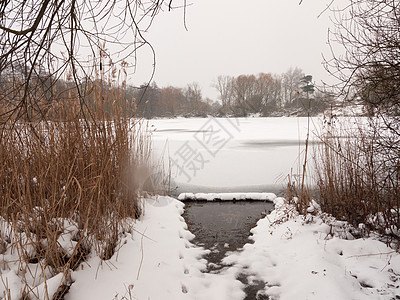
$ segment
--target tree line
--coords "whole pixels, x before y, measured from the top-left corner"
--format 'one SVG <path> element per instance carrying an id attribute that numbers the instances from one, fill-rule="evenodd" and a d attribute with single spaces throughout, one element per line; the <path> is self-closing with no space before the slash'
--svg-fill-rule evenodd
<path id="1" fill-rule="evenodd" d="M 126 88 L 127 99 L 134 101 L 135 109 L 135 114 L 138 116 L 147 118 L 160 117 L 172 117 L 176 116 L 195 117 L 206 117 L 207 115 L 214 114 L 218 111 L 219 107 L 218 103 L 213 101 L 208 98 L 204 99 L 202 93 L 200 86 L 196 83 L 188 84 L 185 88 L 181 88 L 170 86 L 161 88 L 154 82 L 149 85 L 144 84 L 139 87 L 129 86 Z"/>
<path id="2" fill-rule="evenodd" d="M 171 86 L 160 87 L 154 82 L 137 87 L 130 85 L 124 80 L 118 83 L 116 71 L 98 75 L 93 80 L 88 77 L 77 86 L 70 78 L 62 79 L 45 72 L 34 74 L 29 81 L 29 93 L 36 97 L 41 99 L 40 104 L 33 105 L 27 112 L 28 119 L 39 119 L 47 114 L 55 115 L 60 114 L 54 111 L 55 107 L 63 107 L 70 104 L 65 103 L 66 95 L 70 99 L 74 95 L 80 99 L 81 104 L 96 112 L 99 108 L 94 106 L 97 97 L 105 97 L 92 92 L 96 90 L 107 91 L 119 96 L 120 101 L 131 111 L 129 115 L 146 118 L 183 116 L 188 117 L 224 116 L 245 117 L 252 114 L 260 116 L 275 116 L 292 115 L 301 116 L 314 115 L 322 112 L 331 107 L 334 98 L 331 93 L 322 91 L 316 88 L 311 75 L 305 75 L 300 68 L 292 68 L 282 74 L 260 73 L 256 75 L 227 76 L 223 75 L 217 77 L 212 86 L 218 91 L 218 99 L 212 99 L 204 97 L 200 86 L 196 83 L 187 84 L 184 88 Z M 4 108 L 8 107 L 11 112 L 23 96 L 20 89 L 12 88 L 12 83 L 19 75 L 14 71 L 12 78 L 6 74 L 0 76 L 0 91 L 2 91 L 2 99 L 7 100 Z M 108 113 L 112 114 L 112 107 L 101 107 Z M 58 101 L 60 105 L 54 106 Z M 49 111 L 51 106 L 53 111 Z"/>
<path id="3" fill-rule="evenodd" d="M 302 116 L 313 115 L 323 112 L 331 106 L 334 98 L 331 93 L 319 90 L 314 86 L 311 75 L 306 76 L 300 68 L 290 68 L 287 72 L 280 74 L 262 73 L 255 75 L 241 75 L 236 77 L 223 75 L 218 76 L 213 86 L 218 92 L 218 101 L 214 101 L 208 98 L 203 98 L 200 86 L 196 83 L 188 84 L 184 89 L 171 86 L 161 88 L 155 83 L 138 87 L 128 86 L 127 92 L 131 98 L 135 100 L 137 115 L 148 118 L 157 117 L 172 117 L 177 115 L 191 117 L 203 117 L 208 115 L 244 117 L 253 114 L 264 116 L 298 115 Z"/>

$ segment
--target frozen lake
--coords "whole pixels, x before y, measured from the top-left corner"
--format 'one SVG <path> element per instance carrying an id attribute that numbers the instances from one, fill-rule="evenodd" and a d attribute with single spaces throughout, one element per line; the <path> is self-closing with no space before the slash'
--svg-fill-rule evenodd
<path id="1" fill-rule="evenodd" d="M 152 132 L 153 149 L 156 156 L 160 157 L 164 152 L 164 163 L 170 166 L 172 179 L 179 188 L 179 192 L 215 192 L 236 191 L 249 192 L 272 191 L 277 192 L 281 191 L 286 182 L 289 173 L 297 174 L 299 169 L 299 157 L 303 157 L 304 146 L 307 135 L 308 118 L 286 117 L 276 118 L 196 118 L 190 119 L 182 118 L 150 120 L 149 125 Z M 321 120 L 313 117 L 310 121 L 310 137 L 311 143 L 316 140 L 314 136 L 316 129 L 320 127 Z"/>

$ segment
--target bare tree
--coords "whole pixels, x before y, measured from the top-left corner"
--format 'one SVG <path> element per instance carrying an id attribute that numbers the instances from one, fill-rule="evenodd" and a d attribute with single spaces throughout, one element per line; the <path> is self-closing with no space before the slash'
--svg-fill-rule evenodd
<path id="1" fill-rule="evenodd" d="M 135 67 L 136 63 L 136 50 L 147 45 L 154 54 L 154 50 L 143 34 L 151 25 L 155 16 L 163 9 L 172 9 L 172 0 L 167 1 L 161 0 L 144 2 L 136 0 L 119 1 L 115 0 L 108 1 L 94 0 L 60 0 L 56 1 L 44 0 L 20 0 L 12 1 L 6 0 L 0 2 L 0 82 L 3 104 L 0 112 L 3 120 L 16 119 L 23 117 L 29 120 L 44 117 L 43 104 L 54 98 L 54 86 L 60 77 L 74 82 L 76 91 L 80 99 L 84 98 L 88 86 L 86 83 L 94 78 L 96 73 L 100 74 L 107 68 L 111 68 L 116 64 L 128 61 Z"/>
<path id="2" fill-rule="evenodd" d="M 257 113 L 266 116 L 277 113 L 287 113 L 292 108 L 296 108 L 295 113 L 307 114 L 305 112 L 317 113 L 321 112 L 327 107 L 327 103 L 317 103 L 315 98 L 302 98 L 303 89 L 305 88 L 302 83 L 302 79 L 305 75 L 300 68 L 294 68 L 281 75 L 269 73 L 260 73 L 257 75 L 241 75 L 237 77 L 223 76 L 219 76 L 214 87 L 219 91 L 223 106 L 222 113 L 230 113 L 239 116 L 245 116 L 250 113 Z M 318 101 L 328 100 L 329 96 L 326 92 L 321 91 L 318 95 Z M 306 88 L 311 88 L 309 81 Z M 306 92 L 311 92 L 311 90 L 306 90 Z M 315 85 L 312 85 L 313 90 Z"/>
<path id="3" fill-rule="evenodd" d="M 352 0 L 345 9 L 335 10 L 335 30 L 330 32 L 330 43 L 332 51 L 332 58 L 326 61 L 327 70 L 339 80 L 340 92 L 350 100 L 359 97 L 367 104 L 375 108 L 398 109 L 400 101 L 400 3 L 396 1 Z M 344 53 L 338 56 L 335 50 L 339 44 Z"/>
<path id="4" fill-rule="evenodd" d="M 297 68 L 291 68 L 286 72 L 282 75 L 282 92 L 284 100 L 283 100 L 286 105 L 289 106 L 293 105 L 298 98 L 298 96 L 300 89 L 300 81 L 303 76 L 304 78 L 304 73 L 301 69 L 296 67 Z"/>
<path id="5" fill-rule="evenodd" d="M 339 91 L 351 101 L 357 99 L 365 103 L 371 116 L 377 115 L 382 122 L 376 123 L 375 119 L 371 119 L 372 127 L 381 135 L 376 140 L 374 147 L 382 148 L 382 152 L 391 154 L 385 156 L 396 169 L 399 165 L 400 149 L 399 145 L 400 139 L 400 14 L 400 1 L 351 0 L 349 5 L 344 10 L 336 10 L 335 30 L 330 37 L 330 42 L 333 50 L 338 45 L 342 46 L 345 54 L 338 56 L 332 50 L 332 58 L 326 61 L 327 70 L 339 80 Z M 397 170 L 392 174 L 398 174 Z"/>
<path id="6" fill-rule="evenodd" d="M 193 103 L 197 102 L 202 101 L 202 93 L 200 85 L 196 82 L 194 82 L 192 83 L 187 85 L 187 86 L 185 89 L 185 95 L 186 99 L 189 103 Z"/>
<path id="7" fill-rule="evenodd" d="M 160 113 L 159 114 L 159 115 L 164 116 L 175 116 L 180 111 L 182 104 L 184 101 L 185 97 L 182 91 L 182 89 L 169 86 L 161 89 L 160 94 L 160 101 L 158 109 Z"/>
<path id="8" fill-rule="evenodd" d="M 281 105 L 281 87 L 282 83 L 281 76 L 272 74 L 270 73 L 266 74 L 264 73 L 260 73 L 257 78 L 258 93 L 262 96 L 262 109 L 265 115 L 267 115 L 277 108 Z"/>
<path id="9" fill-rule="evenodd" d="M 247 116 L 248 113 L 254 113 L 258 112 L 257 110 L 258 106 L 253 106 L 252 103 L 256 103 L 261 101 L 250 100 L 256 95 L 257 86 L 256 83 L 256 77 L 253 75 L 241 75 L 236 78 L 234 83 L 235 101 L 235 106 L 240 112 L 242 116 Z"/>
<path id="10" fill-rule="evenodd" d="M 356 179 L 338 174 L 341 182 L 334 183 L 343 191 L 350 190 L 350 197 L 343 192 L 339 193 L 340 205 L 347 203 L 354 209 L 352 194 L 357 186 L 364 189 L 357 197 L 362 199 L 362 206 L 374 208 L 365 211 L 362 222 L 366 221 L 365 215 L 373 215 L 379 212 L 384 217 L 383 232 L 400 226 L 400 215 L 398 209 L 400 202 L 400 62 L 400 1 L 350 0 L 347 6 L 343 9 L 335 10 L 335 29 L 330 32 L 329 40 L 332 51 L 332 57 L 326 60 L 326 69 L 338 80 L 337 91 L 349 101 L 360 100 L 367 106 L 370 113 L 369 126 L 364 123 L 361 127 L 354 145 L 349 149 L 358 160 L 349 159 L 348 150 L 343 150 L 340 143 L 330 142 L 324 155 L 334 159 L 328 163 L 334 166 L 342 164 L 347 168 L 349 173 L 358 175 Z M 321 182 L 328 188 L 329 185 L 326 175 Z M 328 200 L 335 196 L 332 192 L 326 195 Z M 358 214 L 360 208 L 351 213 Z M 330 169 L 328 164 L 324 171 Z M 374 224 L 377 228 L 382 224 Z"/>
<path id="11" fill-rule="evenodd" d="M 233 94 L 233 90 L 234 78 L 231 76 L 221 75 L 217 77 L 217 80 L 214 86 L 218 91 L 220 95 L 220 99 L 222 102 L 222 109 L 226 111 L 227 109 L 231 104 Z"/>
<path id="12" fill-rule="evenodd" d="M 223 112 L 225 113 L 229 112 L 238 115 L 244 116 L 250 113 L 257 113 L 268 114 L 280 106 L 281 100 L 281 79 L 279 75 L 261 73 L 256 76 L 254 75 L 241 75 L 237 77 L 225 76 L 219 76 L 214 87 L 219 91 L 223 106 Z"/>

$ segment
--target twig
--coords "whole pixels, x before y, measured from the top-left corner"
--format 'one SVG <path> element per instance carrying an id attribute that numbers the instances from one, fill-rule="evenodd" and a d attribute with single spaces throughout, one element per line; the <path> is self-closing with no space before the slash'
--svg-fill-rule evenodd
<path id="1" fill-rule="evenodd" d="M 326 11 L 329 9 L 335 0 L 332 0 L 327 6 L 317 17 L 318 18 Z"/>
<path id="2" fill-rule="evenodd" d="M 396 252 L 394 249 L 393 251 L 391 251 L 384 253 L 375 253 L 367 254 L 355 255 L 347 257 L 346 258 L 346 259 L 356 257 L 372 256 L 383 255 L 388 255 L 393 253 L 397 253 Z"/>
<path id="3" fill-rule="evenodd" d="M 145 229 L 141 238 L 141 259 L 138 271 L 136 280 L 140 279 L 139 278 L 140 273 L 143 261 L 144 255 L 143 240 L 143 239 L 145 235 L 144 235 L 147 229 L 147 226 L 146 229 Z"/>

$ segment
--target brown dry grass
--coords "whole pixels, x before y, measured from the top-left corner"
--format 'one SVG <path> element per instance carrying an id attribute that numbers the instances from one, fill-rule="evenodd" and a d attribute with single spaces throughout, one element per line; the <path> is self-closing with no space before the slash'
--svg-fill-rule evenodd
<path id="1" fill-rule="evenodd" d="M 364 124 L 359 120 L 356 125 L 351 128 L 345 124 L 340 124 L 330 127 L 322 137 L 323 144 L 317 151 L 316 163 L 317 177 L 317 183 L 322 209 L 340 219 L 349 221 L 353 225 L 357 226 L 361 223 L 365 224 L 367 229 L 376 230 L 387 235 L 390 239 L 400 239 L 396 230 L 400 228 L 400 182 L 399 153 L 393 148 L 382 147 L 382 142 L 387 138 L 374 123 Z"/>
<path id="2" fill-rule="evenodd" d="M 388 124 L 399 124 L 397 119 L 386 116 L 370 118 L 345 118 L 339 120 L 335 117 L 327 117 L 323 130 L 319 134 L 320 143 L 313 150 L 313 159 L 309 161 L 308 156 L 310 152 L 307 139 L 304 153 L 299 154 L 299 163 L 297 173 L 288 176 L 285 197 L 296 205 L 296 210 L 302 214 L 307 214 L 307 208 L 312 198 L 316 198 L 324 212 L 329 213 L 340 220 L 344 220 L 361 229 L 357 234 L 364 234 L 368 235 L 370 231 L 378 231 L 387 242 L 393 246 L 400 247 L 400 156 L 399 131 L 389 128 Z M 310 163 L 314 174 L 310 177 Z"/>
<path id="3" fill-rule="evenodd" d="M 301 148 L 299 144 L 298 167 L 297 171 L 294 175 L 292 171 L 287 177 L 287 183 L 285 195 L 286 199 L 288 199 L 290 203 L 294 204 L 299 212 L 303 214 L 307 214 L 307 209 L 312 199 L 311 194 L 311 189 L 309 185 L 309 164 L 310 148 L 309 144 L 310 124 L 310 116 L 308 116 L 308 121 L 307 134 L 305 142 L 305 146 L 304 151 L 300 153 Z"/>
<path id="4" fill-rule="evenodd" d="M 60 272 L 68 273 L 70 269 L 75 269 L 92 251 L 106 261 L 114 254 L 121 232 L 128 229 L 125 221 L 130 218 L 138 218 L 141 213 L 141 203 L 139 193 L 140 174 L 136 171 L 141 168 L 148 168 L 150 163 L 150 142 L 140 121 L 128 118 L 132 115 L 130 103 L 124 96 L 124 84 L 117 86 L 111 80 L 100 79 L 88 86 L 90 92 L 86 97 L 87 105 L 82 106 L 76 91 L 72 89 L 64 93 L 59 93 L 64 97 L 42 107 L 46 114 L 46 118 L 40 122 L 10 119 L 4 123 L 0 135 L 0 212 L 4 224 L 12 224 L 13 239 L 8 239 L 3 233 L 1 244 L 3 253 L 8 249 L 17 251 L 24 274 L 30 273 L 29 264 L 40 264 L 42 269 L 49 268 L 54 275 Z M 60 243 L 60 235 L 72 233 L 73 249 L 67 253 Z M 116 78 L 114 73 L 109 78 Z M 26 251 L 30 247 L 34 251 Z M 2 111 L 6 110 L 2 105 Z"/>

